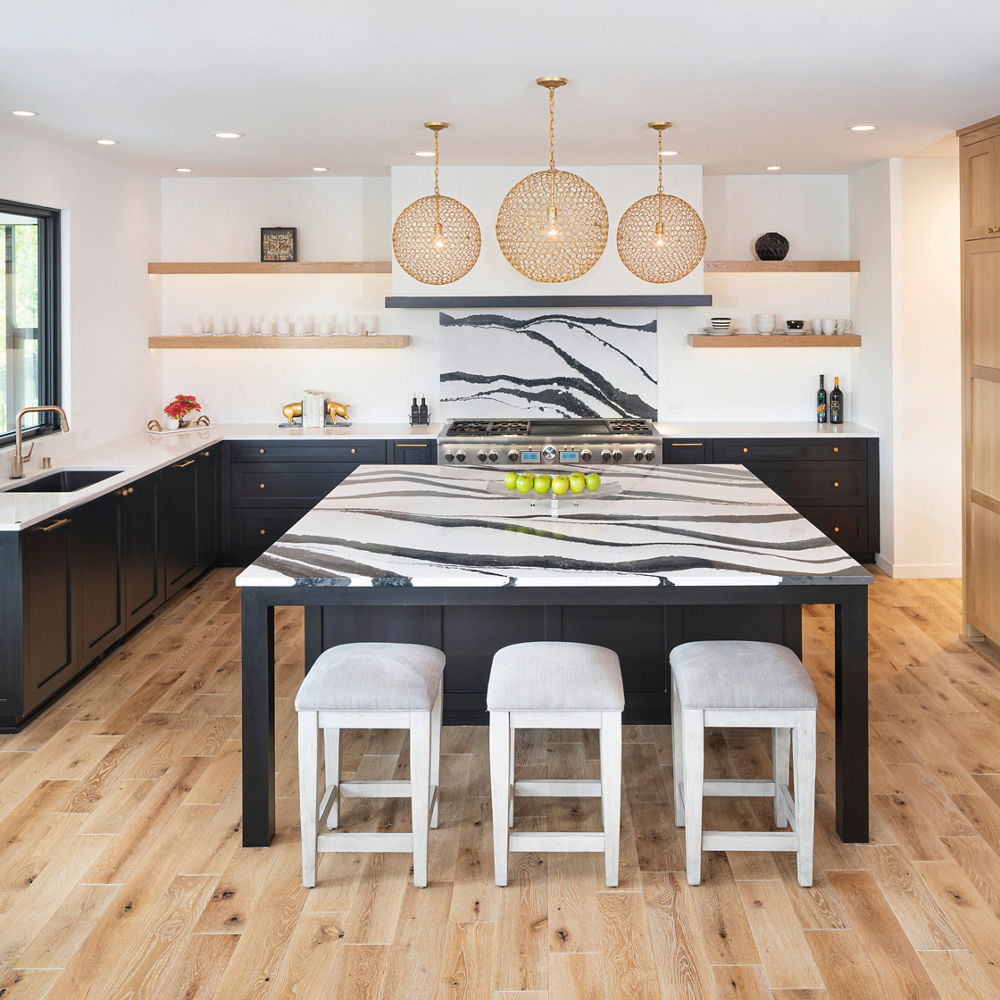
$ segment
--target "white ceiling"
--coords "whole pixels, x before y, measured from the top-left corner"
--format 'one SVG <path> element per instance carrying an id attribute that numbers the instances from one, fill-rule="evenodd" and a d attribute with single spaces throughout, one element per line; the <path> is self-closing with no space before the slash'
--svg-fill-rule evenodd
<path id="1" fill-rule="evenodd" d="M 654 117 L 674 120 L 665 144 L 682 152 L 667 163 L 702 163 L 710 173 L 757 173 L 773 163 L 789 172 L 845 172 L 883 157 L 954 151 L 953 130 L 1000 113 L 1000 4 L 995 0 L 840 0 L 826 5 L 800 0 L 711 0 L 699 4 L 666 0 L 498 0 L 169 0 L 5 0 L 0 5 L 0 126 L 43 137 L 157 174 L 190 165 L 200 175 L 308 175 L 312 166 L 325 165 L 335 174 L 383 174 L 390 165 L 421 163 L 413 153 L 430 145 L 420 122 L 441 117 L 454 125 L 442 138 L 444 163 L 533 165 L 547 162 L 546 94 L 532 82 L 540 74 L 565 74 L 571 84 L 557 93 L 557 161 L 566 164 L 621 164 L 654 160 L 655 136 L 643 124 Z M 845 127 L 858 121 L 879 123 L 876 133 L 851 133 Z M 245 132 L 247 138 L 226 142 L 211 136 L 222 128 Z M 14 108 L 36 109 L 40 117 L 20 120 L 8 114 Z M 121 140 L 114 148 L 95 145 L 99 136 Z"/>

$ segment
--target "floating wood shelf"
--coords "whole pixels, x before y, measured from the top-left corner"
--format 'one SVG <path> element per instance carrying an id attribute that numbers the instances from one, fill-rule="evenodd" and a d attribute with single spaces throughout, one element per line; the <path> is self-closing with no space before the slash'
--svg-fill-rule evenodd
<path id="1" fill-rule="evenodd" d="M 328 261 L 324 262 L 148 262 L 147 269 L 149 274 L 355 274 L 376 274 L 391 273 L 391 263 L 387 261 Z"/>
<path id="2" fill-rule="evenodd" d="M 688 345 L 697 348 L 812 348 L 835 347 L 861 347 L 861 335 L 800 335 L 774 334 L 765 336 L 754 334 L 736 334 L 725 336 L 715 336 L 707 335 L 688 335 Z"/>
<path id="3" fill-rule="evenodd" d="M 390 296 L 385 299 L 385 308 L 425 308 L 430 309 L 453 308 L 525 308 L 548 307 L 591 307 L 712 306 L 712 296 L 704 294 L 649 295 L 529 295 L 514 296 Z"/>
<path id="4" fill-rule="evenodd" d="M 282 337 L 274 336 L 183 336 L 157 336 L 148 338 L 148 347 L 158 349 L 374 349 L 397 349 L 409 346 L 411 337 L 404 335 Z"/>
<path id="5" fill-rule="evenodd" d="M 853 273 L 860 272 L 860 260 L 791 260 L 771 261 L 749 260 L 704 260 L 704 273 L 791 273 L 842 272 Z"/>

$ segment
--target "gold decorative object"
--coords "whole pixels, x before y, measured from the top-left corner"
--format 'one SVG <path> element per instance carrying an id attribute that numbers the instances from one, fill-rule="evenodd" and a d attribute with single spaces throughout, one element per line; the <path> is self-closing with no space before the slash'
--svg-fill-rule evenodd
<path id="1" fill-rule="evenodd" d="M 514 268 L 534 282 L 561 282 L 577 278 L 592 268 L 604 251 L 608 236 L 608 213 L 602 198 L 590 184 L 574 173 L 556 169 L 554 151 L 554 91 L 568 82 L 563 77 L 540 77 L 535 82 L 549 91 L 549 169 L 526 176 L 508 192 L 499 210 L 496 225 L 496 235 L 502 254 Z"/>
<path id="2" fill-rule="evenodd" d="M 349 409 L 352 404 L 344 404 L 328 399 L 325 404 L 326 419 L 328 424 L 336 426 L 338 416 L 343 418 L 346 424 L 350 423 Z M 282 413 L 289 424 L 294 426 L 296 419 L 301 420 L 302 414 L 302 403 L 300 401 L 286 404 L 282 407 Z"/>
<path id="3" fill-rule="evenodd" d="M 663 193 L 662 156 L 658 155 L 658 186 L 656 194 L 641 198 L 627 209 L 620 220 L 617 232 L 618 252 L 625 266 L 640 279 L 653 283 L 667 283 L 676 281 L 690 273 L 704 257 L 706 243 L 706 234 L 701 218 L 693 207 L 681 198 Z M 658 153 L 662 153 L 662 131 L 672 126 L 670 122 L 658 121 L 647 123 L 658 134 Z"/>
<path id="4" fill-rule="evenodd" d="M 288 423 L 294 425 L 296 419 L 301 419 L 302 413 L 302 406 L 301 401 L 285 404 L 282 408 L 282 412 Z"/>
<path id="5" fill-rule="evenodd" d="M 424 284 L 441 285 L 454 282 L 469 272 L 478 259 L 481 248 L 481 235 L 478 223 L 471 211 L 463 203 L 439 193 L 439 132 L 449 126 L 443 122 L 426 122 L 424 126 L 433 132 L 435 161 L 434 194 L 418 199 L 401 211 L 394 224 L 392 238 L 393 251 L 397 261 L 407 274 Z"/>

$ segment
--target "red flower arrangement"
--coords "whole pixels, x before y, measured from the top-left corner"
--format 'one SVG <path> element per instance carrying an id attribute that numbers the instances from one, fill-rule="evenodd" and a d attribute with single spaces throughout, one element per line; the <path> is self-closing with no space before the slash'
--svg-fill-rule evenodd
<path id="1" fill-rule="evenodd" d="M 196 411 L 200 412 L 202 408 L 194 396 L 189 395 L 177 394 L 174 399 L 164 407 L 164 413 L 169 417 L 180 421 L 187 417 L 188 414 Z"/>

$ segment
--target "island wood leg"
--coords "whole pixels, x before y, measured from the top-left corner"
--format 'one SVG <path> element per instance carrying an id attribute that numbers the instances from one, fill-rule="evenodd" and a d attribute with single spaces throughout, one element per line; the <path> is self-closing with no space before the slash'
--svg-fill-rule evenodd
<path id="1" fill-rule="evenodd" d="M 836 802 L 837 830 L 842 842 L 865 843 L 869 838 L 868 707 L 868 586 L 844 586 L 844 596 L 835 606 L 835 738 Z"/>
<path id="2" fill-rule="evenodd" d="M 244 588 L 242 596 L 242 765 L 243 847 L 265 847 L 269 845 L 275 830 L 275 721 L 274 698 L 274 607 L 253 593 L 253 588 Z"/>

